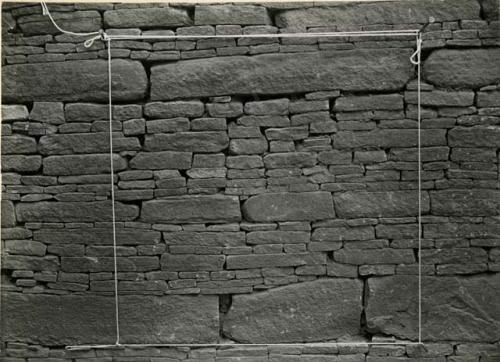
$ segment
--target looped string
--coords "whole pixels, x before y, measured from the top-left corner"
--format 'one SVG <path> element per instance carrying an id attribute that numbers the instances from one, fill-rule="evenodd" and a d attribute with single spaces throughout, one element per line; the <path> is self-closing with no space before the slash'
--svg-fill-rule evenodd
<path id="1" fill-rule="evenodd" d="M 84 42 L 84 47 L 88 48 L 92 46 L 95 40 L 105 40 L 105 33 L 102 29 L 98 31 L 94 32 L 78 33 L 62 29 L 55 21 L 49 11 L 47 4 L 45 2 L 41 2 L 42 11 L 42 15 L 48 16 L 54 27 L 62 33 L 74 36 L 85 36 L 83 37 L 93 36 L 92 38 L 88 39 Z"/>
<path id="2" fill-rule="evenodd" d="M 416 42 L 416 51 L 411 55 L 410 60 L 412 64 L 416 65 L 420 64 L 420 60 L 422 40 L 421 34 L 419 34 L 419 35 Z"/>

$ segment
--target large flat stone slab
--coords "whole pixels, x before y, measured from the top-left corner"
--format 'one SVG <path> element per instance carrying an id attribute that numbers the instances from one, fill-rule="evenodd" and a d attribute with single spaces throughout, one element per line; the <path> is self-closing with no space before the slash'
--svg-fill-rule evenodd
<path id="1" fill-rule="evenodd" d="M 39 152 L 43 155 L 68 154 L 81 153 L 100 153 L 109 152 L 110 146 L 110 138 L 108 133 L 103 132 L 99 133 L 86 133 L 64 134 L 55 134 L 43 136 L 40 138 L 38 146 Z M 113 136 L 113 148 L 114 152 L 127 151 L 140 151 L 141 145 L 138 139 L 134 137 L 124 137 L 121 135 L 117 134 Z"/>
<path id="2" fill-rule="evenodd" d="M 195 25 L 202 25 L 210 24 L 217 25 L 228 25 L 232 24 L 239 25 L 250 25 L 271 24 L 271 20 L 265 7 L 261 6 L 241 4 L 212 4 L 208 5 L 197 5 L 195 8 Z"/>
<path id="3" fill-rule="evenodd" d="M 424 341 L 442 341 L 446 340 L 474 342 L 494 342 L 500 340 L 500 305 L 498 301 L 500 297 L 500 274 L 492 274 L 464 277 L 423 277 L 422 284 L 422 336 Z M 371 332 L 392 335 L 402 339 L 418 340 L 418 283 L 417 276 L 390 276 L 392 277 L 372 278 L 368 279 L 367 301 L 366 314 L 368 328 Z"/>
<path id="4" fill-rule="evenodd" d="M 430 15 L 438 22 L 447 21 L 454 21 L 464 19 L 479 19 L 480 9 L 479 3 L 467 0 L 411 0 L 402 2 L 391 2 L 359 3 L 338 4 L 330 3 L 328 7 L 312 7 L 305 9 L 290 10 L 278 13 L 276 17 L 276 24 L 280 27 L 289 27 L 293 28 L 327 26 L 336 26 L 339 31 L 357 25 L 390 24 L 428 23 Z"/>
<path id="5" fill-rule="evenodd" d="M 410 78 L 414 68 L 409 61 L 410 49 L 373 49 L 371 50 L 331 51 L 285 54 L 265 54 L 250 57 L 238 56 L 191 60 L 153 66 L 151 70 L 151 99 L 158 100 L 240 94 L 282 94 L 328 90 L 365 91 L 385 91 L 401 89 Z"/>
<path id="6" fill-rule="evenodd" d="M 2 305 L 6 318 L 3 318 L 3 339 L 48 346 L 55 346 L 79 344 L 98 344 L 115 343 L 115 323 L 114 298 L 92 295 L 73 295 L 59 296 L 13 293 L 5 293 Z M 121 343 L 216 343 L 218 335 L 218 298 L 213 296 L 179 296 L 170 295 L 161 297 L 147 296 L 119 296 L 120 312 Z"/>
<path id="7" fill-rule="evenodd" d="M 273 289 L 263 292 L 250 295 L 237 295 L 233 297 L 232 305 L 223 322 L 223 333 L 239 342 L 248 343 L 281 343 L 325 341 L 348 335 L 354 335 L 359 333 L 362 307 L 362 282 L 354 279 L 323 279 L 315 281 L 302 283 Z"/>
<path id="8" fill-rule="evenodd" d="M 453 147 L 463 147 L 468 148 L 483 147 L 500 148 L 500 127 L 492 125 L 490 126 L 459 127 L 452 128 L 448 133 L 449 145 Z"/>
<path id="9" fill-rule="evenodd" d="M 236 222 L 241 220 L 241 215 L 238 197 L 219 195 L 172 197 L 160 200 L 155 200 L 143 202 L 141 214 L 141 219 L 146 222 L 185 223 L 217 223 Z"/>
<path id="10" fill-rule="evenodd" d="M 412 190 L 408 191 L 367 192 L 363 191 L 337 193 L 334 196 L 335 209 L 339 217 L 344 218 L 377 217 L 399 217 L 414 216 L 418 215 L 418 194 L 417 190 Z M 429 197 L 426 192 L 422 192 L 422 213 L 428 212 L 430 207 L 429 202 Z"/>
<path id="11" fill-rule="evenodd" d="M 33 236 L 34 240 L 40 241 L 47 244 L 75 244 L 98 245 L 113 245 L 113 238 L 112 227 L 108 228 L 86 228 L 64 229 L 42 229 L 34 231 Z M 161 238 L 161 233 L 157 231 L 129 228 L 124 228 L 116 227 L 116 240 L 118 245 L 132 245 L 155 244 L 159 243 Z"/>
<path id="12" fill-rule="evenodd" d="M 45 202 L 27 203 L 18 203 L 16 206 L 17 219 L 22 222 L 91 222 L 112 221 L 112 210 L 110 201 L 80 202 Z M 127 221 L 134 220 L 139 214 L 139 208 L 135 205 L 127 205 L 119 202 L 115 202 L 116 221 Z"/>
<path id="13" fill-rule="evenodd" d="M 87 154 L 85 155 L 71 155 L 53 156 L 45 157 L 43 160 L 43 173 L 46 175 L 60 176 L 79 175 L 87 175 L 109 173 L 111 169 L 110 162 L 110 154 Z M 113 154 L 113 168 L 115 172 L 123 170 L 127 168 L 127 160 L 119 155 Z"/>
<path id="14" fill-rule="evenodd" d="M 254 196 L 249 198 L 243 205 L 243 213 L 246 220 L 254 222 L 293 221 L 302 221 L 307 220 L 311 221 L 332 218 L 336 216 L 333 207 L 332 197 L 330 193 L 326 192 L 305 192 L 303 193 L 268 193 Z"/>
<path id="15" fill-rule="evenodd" d="M 500 190 L 494 190 L 478 189 L 474 190 L 461 189 L 457 190 L 430 191 L 431 201 L 431 211 L 433 215 L 446 216 L 494 216 L 500 214 Z"/>
<path id="16" fill-rule="evenodd" d="M 182 9 L 164 6 L 165 7 L 155 7 L 131 9 L 125 9 L 109 10 L 104 13 L 104 22 L 107 27 L 118 28 L 152 27 L 168 27 L 190 25 L 192 22 L 186 10 Z"/>
<path id="17" fill-rule="evenodd" d="M 10 65 L 2 67 L 2 94 L 4 102 L 21 103 L 36 101 L 108 101 L 108 69 L 106 60 L 80 60 L 78 61 L 53 62 L 26 64 Z M 112 63 L 113 85 L 113 101 L 124 101 L 139 100 L 144 98 L 148 82 L 145 70 L 140 62 L 120 59 L 114 59 Z"/>
<path id="18" fill-rule="evenodd" d="M 423 65 L 423 79 L 428 82 L 443 88 L 476 88 L 500 82 L 500 66 L 497 61 L 500 57 L 500 48 L 486 48 L 484 49 L 470 49 L 464 50 L 446 49 L 438 50 L 430 54 Z"/>
<path id="19" fill-rule="evenodd" d="M 145 139 L 144 149 L 148 151 L 159 151 L 168 150 L 177 151 L 198 152 L 203 153 L 218 152 L 228 147 L 229 143 L 229 138 L 226 132 L 178 132 L 173 134 L 161 133 L 162 134 L 147 135 Z"/>

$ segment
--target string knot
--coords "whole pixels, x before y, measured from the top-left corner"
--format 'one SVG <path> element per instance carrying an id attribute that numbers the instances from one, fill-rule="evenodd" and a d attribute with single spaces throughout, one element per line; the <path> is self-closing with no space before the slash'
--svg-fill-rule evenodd
<path id="1" fill-rule="evenodd" d="M 415 52 L 411 55 L 410 60 L 412 64 L 416 65 L 420 64 L 420 59 L 422 40 L 421 35 L 417 37 L 416 48 Z"/>

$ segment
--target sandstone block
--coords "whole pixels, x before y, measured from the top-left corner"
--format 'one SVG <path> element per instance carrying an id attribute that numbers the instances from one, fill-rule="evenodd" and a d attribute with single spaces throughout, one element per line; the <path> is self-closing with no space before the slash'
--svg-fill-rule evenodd
<path id="1" fill-rule="evenodd" d="M 360 265 L 369 264 L 410 264 L 415 262 L 415 257 L 412 249 L 407 249 L 344 249 L 346 248 L 334 251 L 334 260 L 339 263 L 346 264 Z"/>
<path id="2" fill-rule="evenodd" d="M 353 227 L 349 228 L 347 227 L 325 228 L 316 228 L 311 236 L 311 240 L 315 242 L 323 242 L 350 241 L 370 240 L 375 238 L 374 229 L 370 226 L 363 226 L 361 227 Z"/>

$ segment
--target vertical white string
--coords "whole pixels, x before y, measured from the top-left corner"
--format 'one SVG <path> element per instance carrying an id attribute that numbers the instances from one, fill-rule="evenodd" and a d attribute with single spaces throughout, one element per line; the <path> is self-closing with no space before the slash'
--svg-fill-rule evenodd
<path id="1" fill-rule="evenodd" d="M 421 130 L 421 50 L 422 36 L 420 32 L 417 36 L 417 113 L 418 143 L 417 147 L 418 159 L 418 342 L 422 344 L 422 274 L 421 251 L 422 228 L 421 217 L 422 206 L 421 203 Z"/>
<path id="2" fill-rule="evenodd" d="M 108 96 L 109 118 L 109 132 L 110 154 L 111 195 L 112 209 L 112 223 L 113 245 L 114 273 L 115 314 L 116 338 L 115 345 L 120 345 L 119 309 L 118 286 L 117 250 L 116 229 L 115 199 L 114 188 L 114 171 L 113 148 L 113 127 L 112 122 L 113 118 L 112 107 L 112 80 L 111 57 L 111 39 L 107 38 L 108 60 Z"/>

